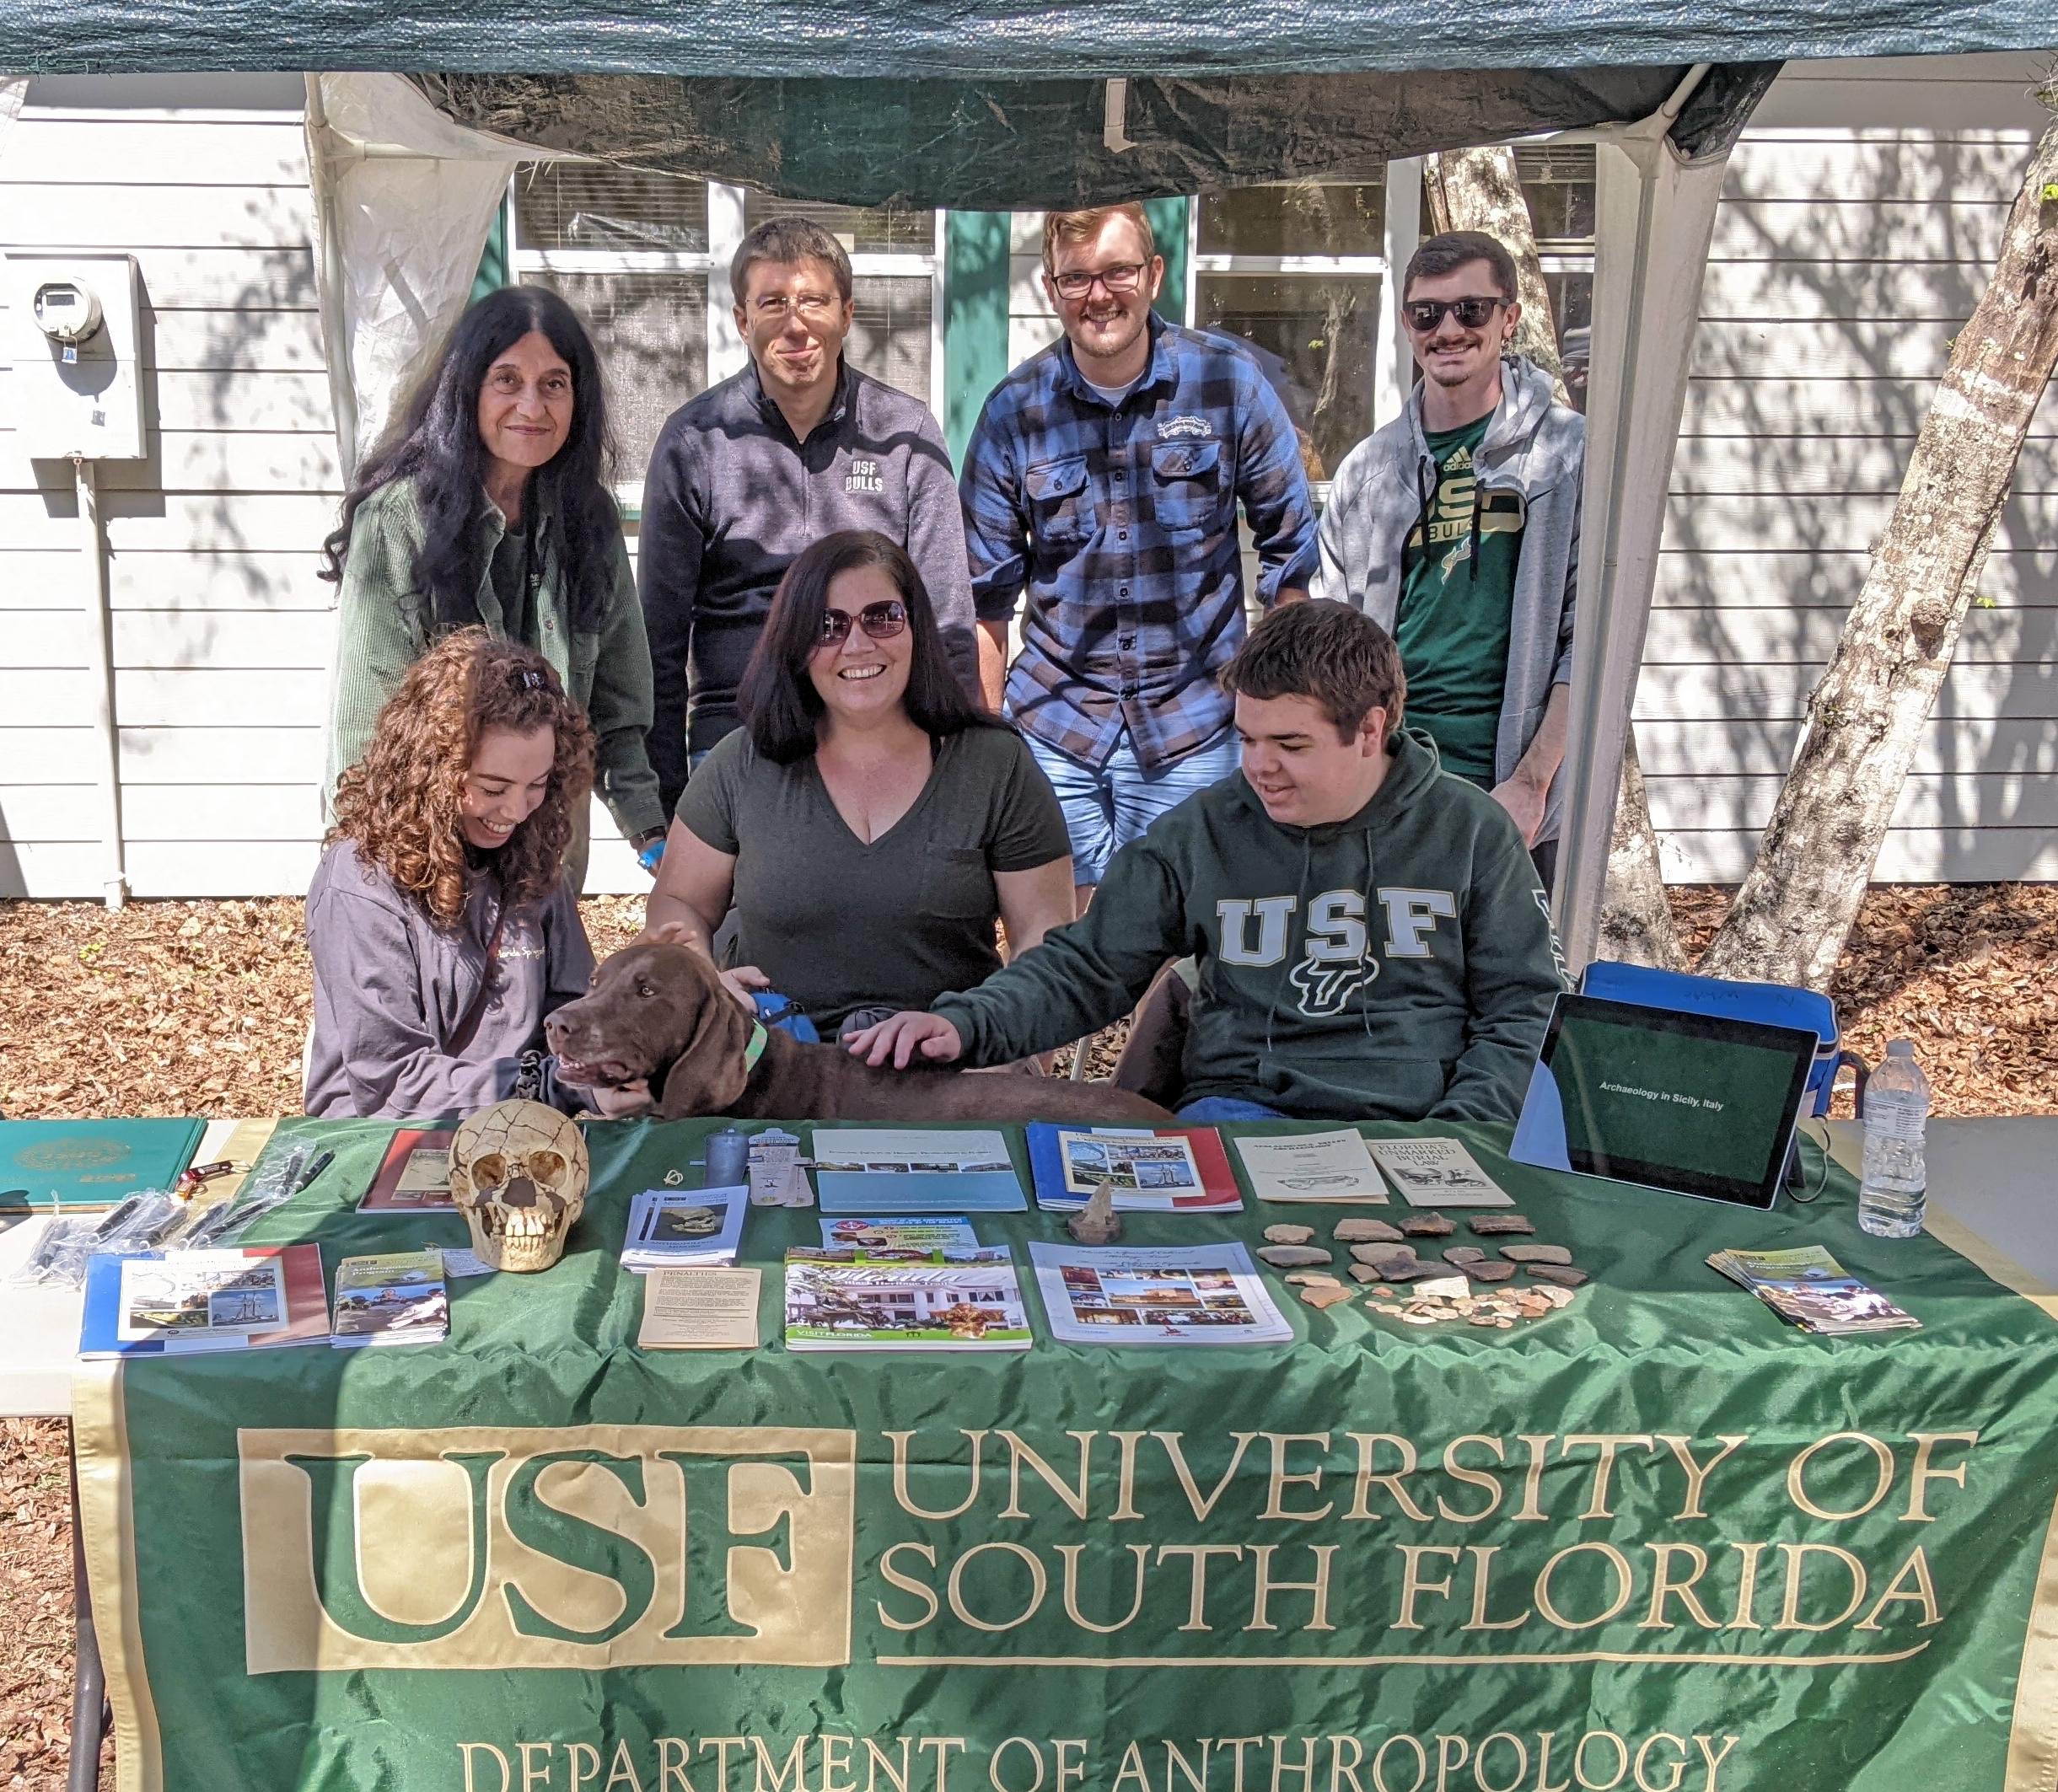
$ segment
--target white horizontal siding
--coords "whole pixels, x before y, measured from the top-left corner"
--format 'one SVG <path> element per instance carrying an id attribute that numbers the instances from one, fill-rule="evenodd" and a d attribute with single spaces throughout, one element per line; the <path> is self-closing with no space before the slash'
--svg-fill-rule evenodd
<path id="1" fill-rule="evenodd" d="M 149 411 L 147 458 L 99 469 L 107 541 L 125 847 L 132 888 L 137 895 L 256 893 L 304 888 L 320 840 L 317 785 L 334 617 L 314 550 L 334 522 L 341 487 L 319 324 L 304 131 L 293 86 L 207 78 L 36 83 L 0 158 L 0 246 L 110 248 L 135 255 L 145 301 L 142 384 Z M 24 457 L 8 422 L 22 402 L 22 373 L 0 367 L 0 894 L 95 895 L 101 889 L 80 526 L 68 468 Z M 181 95 L 230 104 L 180 107 Z"/>
<path id="2" fill-rule="evenodd" d="M 1636 713 L 1637 740 L 1668 877 L 1733 882 L 1746 868 L 1800 733 L 1800 719 L 1889 516 L 1953 337 L 1980 298 L 2030 152 L 2047 117 L 2028 96 L 2039 57 L 1982 56 L 1787 66 L 1733 153 L 1712 239 Z M 1883 878 L 2057 877 L 2058 664 L 2058 393 L 2039 405 L 1972 610 L 1877 869 Z"/>

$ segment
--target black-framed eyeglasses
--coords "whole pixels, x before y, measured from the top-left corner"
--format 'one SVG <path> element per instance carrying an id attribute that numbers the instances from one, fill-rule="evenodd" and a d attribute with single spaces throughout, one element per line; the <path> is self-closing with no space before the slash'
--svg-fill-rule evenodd
<path id="1" fill-rule="evenodd" d="M 1500 297 L 1470 296 L 1448 300 L 1417 300 L 1406 302 L 1401 309 L 1408 327 L 1417 334 L 1432 334 L 1447 314 L 1454 314 L 1459 325 L 1467 329 L 1480 329 L 1489 323 L 1496 309 L 1509 303 Z"/>
<path id="2" fill-rule="evenodd" d="M 1098 282 L 1110 295 L 1127 294 L 1138 289 L 1143 271 L 1143 264 L 1120 264 L 1101 270 L 1069 271 L 1052 276 L 1052 286 L 1061 298 L 1075 302 L 1087 298 Z"/>
<path id="3" fill-rule="evenodd" d="M 885 640 L 899 636 L 907 625 L 907 614 L 904 604 L 898 600 L 885 600 L 866 605 L 856 616 L 834 609 L 825 609 L 822 614 L 818 645 L 825 647 L 841 644 L 849 636 L 853 622 L 872 640 Z"/>

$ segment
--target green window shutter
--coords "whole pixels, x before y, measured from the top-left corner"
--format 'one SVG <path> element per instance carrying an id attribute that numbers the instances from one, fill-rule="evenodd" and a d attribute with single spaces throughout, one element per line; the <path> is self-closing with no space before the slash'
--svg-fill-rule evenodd
<path id="1" fill-rule="evenodd" d="M 1188 311 L 1189 266 L 1189 198 L 1175 196 L 1145 201 L 1145 212 L 1150 219 L 1158 251 L 1165 261 L 1165 275 L 1155 309 L 1169 322 L 1183 325 L 1191 324 Z"/>
<path id="2" fill-rule="evenodd" d="M 503 202 L 495 214 L 485 243 L 470 295 L 472 303 L 513 282 L 508 249 L 509 234 L 507 202 Z"/>
<path id="3" fill-rule="evenodd" d="M 1010 213 L 1004 212 L 951 211 L 946 220 L 945 315 L 945 416 L 941 420 L 954 464 L 962 464 L 964 453 L 986 396 L 1008 371 Z"/>

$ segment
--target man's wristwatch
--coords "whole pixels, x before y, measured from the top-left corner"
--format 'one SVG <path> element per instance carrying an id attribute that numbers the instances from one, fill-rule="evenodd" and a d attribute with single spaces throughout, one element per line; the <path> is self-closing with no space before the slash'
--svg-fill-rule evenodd
<path id="1" fill-rule="evenodd" d="M 655 876 L 664 853 L 668 830 L 661 827 L 647 830 L 634 838 L 631 844 L 639 862 L 645 870 Z"/>

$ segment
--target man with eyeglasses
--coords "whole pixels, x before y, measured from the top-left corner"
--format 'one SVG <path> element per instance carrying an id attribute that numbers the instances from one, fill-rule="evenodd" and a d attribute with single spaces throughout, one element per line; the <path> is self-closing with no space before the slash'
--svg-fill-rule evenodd
<path id="1" fill-rule="evenodd" d="M 1434 739 L 1444 766 L 1490 791 L 1520 828 L 1546 892 L 1554 884 L 1561 816 L 1557 775 L 1563 756 L 1571 671 L 1584 438 L 1583 418 L 1556 400 L 1550 375 L 1508 349 L 1520 314 L 1513 256 L 1490 234 L 1454 231 L 1423 241 L 1406 267 L 1400 309 L 1422 377 L 1400 416 L 1352 450 L 1338 469 L 1320 528 L 1321 568 L 1315 594 L 1347 601 L 1379 620 L 1397 639 L 1407 679 L 1409 720 Z"/>
<path id="2" fill-rule="evenodd" d="M 1258 549 L 1258 598 L 1265 606 L 1303 597 L 1316 566 L 1314 527 L 1295 429 L 1260 367 L 1238 343 L 1168 324 L 1152 310 L 1165 272 L 1144 208 L 1133 203 L 1048 214 L 1043 233 L 1044 285 L 1063 330 L 1062 339 L 1018 367 L 988 398 L 968 448 L 960 481 L 975 602 L 989 659 L 1004 655 L 1017 598 L 1024 598 L 1022 650 L 1006 679 L 1005 703 L 1056 790 L 1067 818 L 1082 909 L 1114 852 L 1185 797 L 1232 774 L 1239 760 L 1230 701 L 1217 679 L 1247 633 L 1237 510 L 1240 500 Z"/>
<path id="3" fill-rule="evenodd" d="M 736 326 L 746 344 L 750 365 L 674 411 L 660 433 L 648 467 L 640 528 L 638 582 L 653 665 L 654 716 L 648 751 L 667 815 L 674 811 L 691 766 L 738 725 L 736 689 L 788 565 L 809 545 L 839 529 L 874 529 L 905 549 L 919 569 L 954 666 L 969 694 L 981 695 L 976 638 L 956 485 L 939 427 L 926 405 L 851 367 L 843 351 L 855 315 L 851 260 L 838 239 L 810 219 L 782 216 L 758 225 L 744 237 L 729 270 Z"/>

